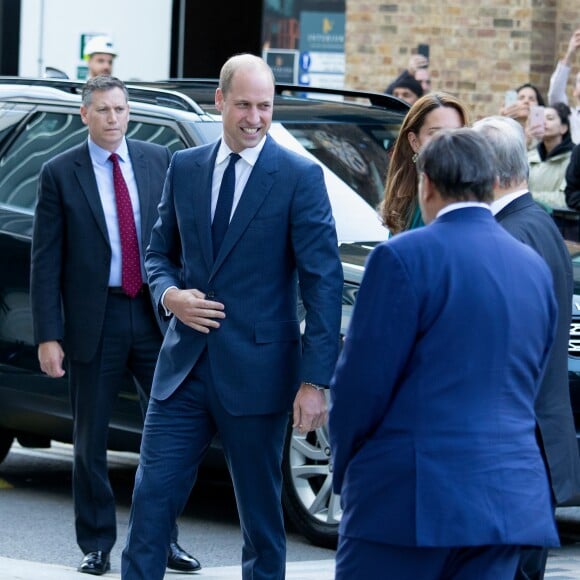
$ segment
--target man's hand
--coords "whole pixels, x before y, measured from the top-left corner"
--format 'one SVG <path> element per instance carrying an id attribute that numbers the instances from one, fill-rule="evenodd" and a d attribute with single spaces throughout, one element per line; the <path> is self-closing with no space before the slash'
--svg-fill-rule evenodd
<path id="1" fill-rule="evenodd" d="M 171 288 L 166 293 L 164 297 L 164 306 L 170 311 L 184 324 L 200 332 L 208 334 L 211 330 L 220 327 L 219 319 L 225 319 L 224 306 L 222 303 L 205 299 L 205 294 L 196 289 L 180 290 L 176 288 Z"/>
<path id="2" fill-rule="evenodd" d="M 38 357 L 40 364 L 41 370 L 52 378 L 59 378 L 64 376 L 65 372 L 62 365 L 64 358 L 64 352 L 59 342 L 57 341 L 49 341 L 38 344 Z"/>
<path id="3" fill-rule="evenodd" d="M 326 397 L 324 392 L 304 383 L 300 387 L 294 401 L 293 408 L 293 428 L 304 434 L 323 426 L 327 420 L 327 410 Z"/>

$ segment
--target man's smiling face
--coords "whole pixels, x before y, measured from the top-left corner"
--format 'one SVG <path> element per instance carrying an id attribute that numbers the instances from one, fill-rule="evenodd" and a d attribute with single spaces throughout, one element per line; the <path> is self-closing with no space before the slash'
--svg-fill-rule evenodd
<path id="1" fill-rule="evenodd" d="M 274 85 L 270 71 L 266 68 L 253 65 L 241 66 L 234 74 L 228 92 L 224 93 L 219 87 L 216 91 L 216 108 L 222 113 L 223 130 L 225 142 L 232 151 L 238 153 L 247 148 L 255 147 L 262 139 L 270 128 L 273 111 Z"/>

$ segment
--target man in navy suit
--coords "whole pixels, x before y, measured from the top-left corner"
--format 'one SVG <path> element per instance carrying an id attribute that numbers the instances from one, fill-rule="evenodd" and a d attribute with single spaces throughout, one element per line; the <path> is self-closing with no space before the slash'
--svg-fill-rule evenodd
<path id="1" fill-rule="evenodd" d="M 528 189 L 527 179 L 529 171 L 524 133 L 520 124 L 508 117 L 495 116 L 480 120 L 474 124 L 474 129 L 482 134 L 494 149 L 498 179 L 491 208 L 498 222 L 514 237 L 531 247 L 544 258 L 552 274 L 558 310 L 555 340 L 535 404 L 537 427 L 537 437 L 546 462 L 550 480 L 554 505 L 562 504 L 580 493 L 580 461 L 570 400 L 567 363 L 570 326 L 570 310 L 573 294 L 573 276 L 571 259 L 561 235 L 550 215 L 534 201 Z M 548 553 L 546 548 L 529 548 L 522 551 L 516 580 L 541 580 L 544 576 Z"/>
<path id="2" fill-rule="evenodd" d="M 343 503 L 336 571 L 336 579 L 392 577 L 398 580 L 454 578 L 464 580 L 513 580 L 521 545 L 558 546 L 548 478 L 535 436 L 534 402 L 552 344 L 557 313 L 550 273 L 543 259 L 500 227 L 489 210 L 496 175 L 492 150 L 483 137 L 470 129 L 440 132 L 422 151 L 417 162 L 419 177 L 419 206 L 427 227 L 401 234 L 377 247 L 370 255 L 343 350 L 331 384 L 330 434 L 334 462 L 333 483 Z"/>
<path id="3" fill-rule="evenodd" d="M 124 580 L 161 580 L 170 524 L 185 504 L 197 474 L 198 466 L 214 435 L 218 432 L 234 485 L 243 536 L 242 577 L 247 580 L 277 580 L 285 577 L 285 536 L 281 500 L 283 447 L 292 406 L 294 427 L 305 433 L 322 426 L 327 418 L 324 388 L 329 383 L 338 354 L 343 280 L 334 222 L 320 166 L 278 145 L 268 134 L 272 118 L 274 83 L 272 71 L 261 58 L 248 54 L 231 57 L 222 68 L 215 104 L 222 115 L 223 137 L 217 143 L 174 154 L 145 262 L 155 303 L 171 318 L 158 360 L 143 437 L 122 571 Z M 216 222 L 223 220 L 223 196 L 227 190 L 231 194 L 222 241 L 216 235 Z M 301 340 L 297 310 L 297 280 L 306 312 L 304 336 Z"/>
<path id="4" fill-rule="evenodd" d="M 88 128 L 89 136 L 86 142 L 59 155 L 44 165 L 41 172 L 32 243 L 31 298 L 35 337 L 41 369 L 50 376 L 57 378 L 65 375 L 64 360 L 66 349 L 74 425 L 74 457 L 73 484 L 77 541 L 84 555 L 78 571 L 100 576 L 110 569 L 110 552 L 116 540 L 115 500 L 108 478 L 106 453 L 109 423 L 113 407 L 129 373 L 143 401 L 148 397 L 162 337 L 147 287 L 142 284 L 144 273 L 142 257 L 157 215 L 157 208 L 170 158 L 169 149 L 158 145 L 125 139 L 129 116 L 128 94 L 125 85 L 114 77 L 98 76 L 88 81 L 83 88 L 81 118 Z M 125 188 L 128 213 L 133 220 L 134 286 L 128 291 L 123 265 L 127 254 L 123 245 L 114 184 L 114 164 L 110 158 L 115 152 Z M 178 547 L 175 527 L 166 564 L 173 569 L 191 571 L 201 568 L 198 561 Z"/>

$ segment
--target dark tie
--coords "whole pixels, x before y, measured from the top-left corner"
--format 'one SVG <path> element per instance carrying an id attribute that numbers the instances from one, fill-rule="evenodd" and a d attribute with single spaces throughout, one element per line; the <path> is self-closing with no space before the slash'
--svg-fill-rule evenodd
<path id="1" fill-rule="evenodd" d="M 231 153 L 229 163 L 224 173 L 221 184 L 213 220 L 212 225 L 212 242 L 214 259 L 216 258 L 228 228 L 232 209 L 235 186 L 235 164 L 240 159 L 240 155 L 236 153 Z"/>
<path id="2" fill-rule="evenodd" d="M 138 241 L 133 210 L 128 189 L 119 164 L 119 156 L 114 152 L 109 158 L 113 165 L 113 177 L 121 245 L 122 269 L 122 288 L 125 293 L 132 298 L 136 296 L 143 285 Z"/>

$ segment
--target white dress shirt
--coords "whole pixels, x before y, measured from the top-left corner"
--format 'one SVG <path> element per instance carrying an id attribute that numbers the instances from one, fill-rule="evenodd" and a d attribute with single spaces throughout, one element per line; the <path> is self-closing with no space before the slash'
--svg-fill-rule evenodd
<path id="1" fill-rule="evenodd" d="M 105 217 L 111 252 L 111 256 L 109 280 L 109 286 L 122 286 L 122 269 L 121 246 L 113 178 L 113 164 L 109 159 L 111 152 L 100 147 L 88 137 L 89 152 Z M 120 167 L 128 189 L 133 210 L 141 260 L 142 279 L 146 279 L 143 262 L 143 249 L 141 245 L 141 225 L 140 206 L 137 185 L 126 142 L 125 139 L 115 152 L 119 155 Z"/>

